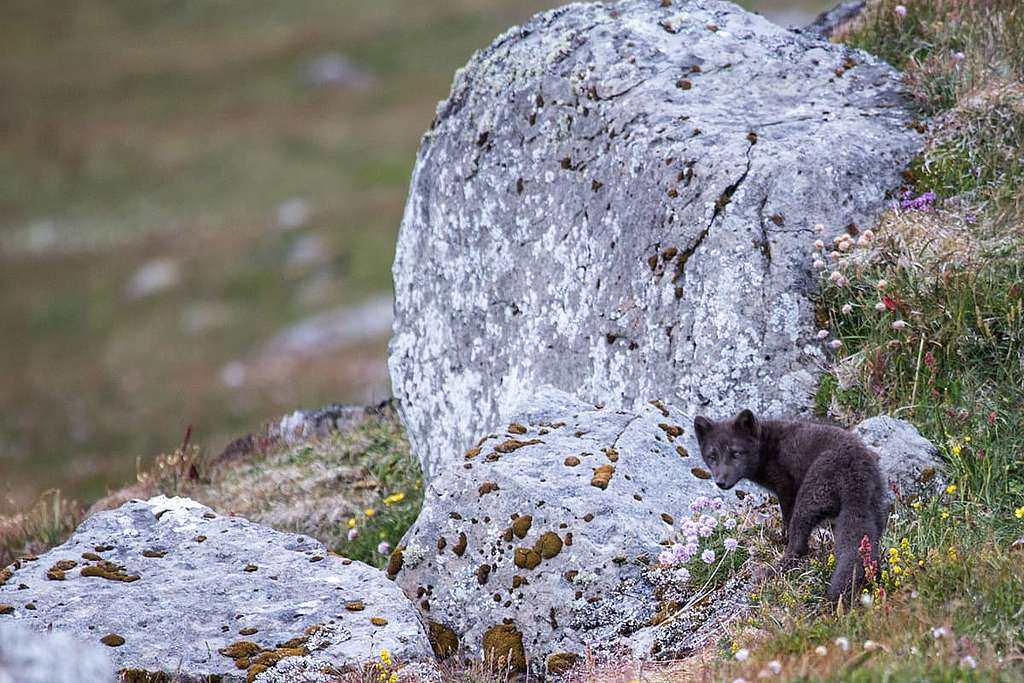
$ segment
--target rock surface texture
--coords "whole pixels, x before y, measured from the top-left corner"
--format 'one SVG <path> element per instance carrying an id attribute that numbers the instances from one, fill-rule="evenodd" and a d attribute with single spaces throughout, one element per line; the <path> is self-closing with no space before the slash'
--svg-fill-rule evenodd
<path id="1" fill-rule="evenodd" d="M 102 645 L 90 645 L 63 633 L 40 634 L 12 623 L 0 622 L 0 683 L 111 683 L 115 680 L 113 666 Z"/>
<path id="2" fill-rule="evenodd" d="M 826 225 L 824 239 L 871 224 L 920 141 L 910 128 L 895 70 L 861 52 L 788 31 L 726 2 L 631 0 L 615 4 L 576 4 L 544 13 L 505 33 L 461 69 L 419 151 L 394 263 L 396 318 L 389 364 L 412 444 L 427 473 L 460 457 L 474 435 L 509 417 L 511 407 L 538 385 L 551 384 L 612 408 L 636 409 L 657 394 L 687 411 L 733 412 L 739 406 L 776 414 L 804 409 L 823 357 L 813 337 L 811 254 L 816 222 Z"/>
<path id="3" fill-rule="evenodd" d="M 881 469 L 889 486 L 889 500 L 894 500 L 897 492 L 905 496 L 928 495 L 940 492 L 946 484 L 940 457 L 935 446 L 921 435 L 910 422 L 883 415 L 867 419 L 854 427 L 853 431 L 860 436 L 868 447 L 879 453 Z"/>
<path id="4" fill-rule="evenodd" d="M 187 683 L 217 677 L 225 683 L 250 680 L 276 665 L 295 670 L 297 661 L 308 667 L 332 666 L 338 669 L 373 659 L 385 647 L 398 658 L 414 660 L 429 654 L 429 644 L 411 603 L 377 569 L 328 554 L 322 544 L 309 538 L 280 533 L 239 518 L 218 516 L 190 499 L 160 497 L 145 502 L 137 500 L 87 519 L 67 543 L 34 560 L 21 561 L 0 589 L 0 602 L 13 608 L 10 618 L 36 631 L 59 630 L 83 641 L 105 645 L 118 670 L 139 676 L 145 673 L 165 674 Z"/>
<path id="5" fill-rule="evenodd" d="M 665 403 L 646 404 L 636 413 L 584 404 L 556 390 L 541 390 L 513 420 L 436 474 L 428 487 L 420 517 L 394 553 L 388 571 L 420 609 L 437 653 L 444 656 L 458 644 L 471 654 L 498 657 L 512 651 L 512 666 L 538 673 L 584 653 L 584 647 L 623 647 L 634 656 L 685 654 L 703 642 L 747 598 L 738 578 L 692 608 L 678 610 L 694 592 L 673 596 L 667 571 L 656 567 L 662 541 L 672 538 L 696 497 L 721 497 L 727 506 L 752 505 L 757 496 L 738 497 L 757 488 L 743 481 L 737 491 L 721 492 L 707 477 L 687 418 Z M 880 440 L 883 464 L 896 462 L 884 450 L 900 441 Z M 911 473 L 900 468 L 895 474 L 897 478 Z"/>

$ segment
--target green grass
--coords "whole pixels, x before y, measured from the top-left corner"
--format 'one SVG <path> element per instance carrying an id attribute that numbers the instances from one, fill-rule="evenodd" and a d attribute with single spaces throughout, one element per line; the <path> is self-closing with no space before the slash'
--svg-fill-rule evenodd
<path id="1" fill-rule="evenodd" d="M 832 259 L 826 246 L 818 316 L 822 327 L 841 343 L 815 397 L 816 412 L 849 424 L 881 412 L 909 420 L 939 448 L 953 486 L 931 498 L 900 497 L 883 538 L 883 560 L 865 606 L 839 610 L 821 600 L 828 572 L 827 546 L 800 569 L 766 582 L 757 592 L 753 613 L 732 627 L 727 654 L 714 665 L 719 678 L 756 678 L 774 660 L 781 669 L 777 679 L 794 681 L 959 680 L 1021 680 L 1024 676 L 1024 575 L 1019 571 L 1024 554 L 1024 210 L 1024 105 L 1024 7 L 1011 0 L 904 2 L 908 14 L 899 18 L 893 1 L 881 0 L 844 38 L 906 69 L 905 80 L 923 112 L 933 115 L 924 149 L 907 174 L 908 192 L 936 192 L 934 209 L 888 211 L 871 238 Z M 750 658 L 741 664 L 730 657 L 737 646 L 751 649 Z M 779 549 L 767 544 L 760 550 L 771 558 Z"/>

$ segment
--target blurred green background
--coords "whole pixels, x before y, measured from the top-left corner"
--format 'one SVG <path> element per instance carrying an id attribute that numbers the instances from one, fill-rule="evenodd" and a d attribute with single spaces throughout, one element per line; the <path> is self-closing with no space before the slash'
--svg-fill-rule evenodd
<path id="1" fill-rule="evenodd" d="M 550 0 L 98 0 L 5 0 L 0 19 L 0 510 L 22 507 L 51 486 L 86 501 L 132 478 L 151 456 L 173 450 L 190 424 L 196 441 L 212 451 L 276 414 L 333 401 L 372 402 L 388 396 L 385 356 L 390 319 L 390 265 L 415 151 L 457 68 L 504 29 L 558 3 Z M 784 25 L 804 23 L 833 3 L 823 0 L 749 0 L 741 3 Z"/>

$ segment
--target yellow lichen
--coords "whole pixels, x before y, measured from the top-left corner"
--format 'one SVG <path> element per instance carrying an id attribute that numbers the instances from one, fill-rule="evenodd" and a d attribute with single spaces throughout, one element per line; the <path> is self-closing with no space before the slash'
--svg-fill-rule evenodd
<path id="1" fill-rule="evenodd" d="M 376 626 L 385 626 L 388 624 L 388 620 L 385 618 L 376 616 L 369 619 L 371 623 Z"/>
<path id="2" fill-rule="evenodd" d="M 542 443 L 542 441 L 538 439 L 533 439 L 526 441 L 522 441 L 515 439 L 509 439 L 496 446 L 495 445 L 495 450 L 500 453 L 507 454 L 523 447 Z"/>
<path id="3" fill-rule="evenodd" d="M 523 424 L 512 422 L 508 427 L 508 432 L 520 435 L 527 433 L 527 429 Z"/>
<path id="4" fill-rule="evenodd" d="M 494 491 L 500 490 L 498 484 L 494 482 L 489 481 L 483 483 L 478 489 L 479 496 L 481 497 Z"/>
<path id="5" fill-rule="evenodd" d="M 581 461 L 578 457 L 574 456 L 567 456 L 564 461 L 564 465 L 572 467 L 579 465 Z"/>
<path id="6" fill-rule="evenodd" d="M 117 634 L 108 634 L 100 639 L 101 643 L 110 647 L 118 647 L 125 644 L 125 638 Z"/>
<path id="7" fill-rule="evenodd" d="M 140 576 L 125 574 L 125 568 L 105 560 L 93 565 L 83 567 L 80 572 L 81 576 L 86 577 L 98 577 L 113 581 L 126 582 L 133 582 L 139 580 Z"/>
<path id="8" fill-rule="evenodd" d="M 405 546 L 398 546 L 390 555 L 386 570 L 388 576 L 392 577 L 396 576 L 403 566 Z"/>
<path id="9" fill-rule="evenodd" d="M 352 611 L 361 611 L 365 608 L 365 604 L 360 600 L 356 600 L 354 601 L 348 601 L 345 606 L 347 610 Z"/>

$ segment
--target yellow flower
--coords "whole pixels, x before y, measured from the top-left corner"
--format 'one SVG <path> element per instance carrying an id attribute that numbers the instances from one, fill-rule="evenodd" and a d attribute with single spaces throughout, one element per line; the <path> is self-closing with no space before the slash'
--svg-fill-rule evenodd
<path id="1" fill-rule="evenodd" d="M 1024 519 L 1024 506 L 1015 509 L 1014 514 L 1017 519 Z"/>
<path id="2" fill-rule="evenodd" d="M 948 511 L 946 510 L 942 510 L 941 513 L 941 517 L 943 520 L 948 519 L 950 515 Z"/>
<path id="3" fill-rule="evenodd" d="M 902 571 L 901 567 L 898 565 L 893 565 L 892 569 L 892 573 L 895 575 L 899 575 Z"/>
<path id="4" fill-rule="evenodd" d="M 954 455 L 960 455 L 961 451 L 962 450 L 960 445 L 954 445 L 951 450 Z"/>
<path id="5" fill-rule="evenodd" d="M 914 509 L 919 509 L 922 507 L 922 503 L 919 501 L 914 501 L 910 506 Z"/>
<path id="6" fill-rule="evenodd" d="M 900 548 L 905 552 L 909 552 L 910 549 L 909 540 L 905 537 L 900 540 Z"/>
<path id="7" fill-rule="evenodd" d="M 348 526 L 351 530 L 351 528 L 355 528 L 357 523 L 355 518 L 353 517 L 348 519 Z"/>
<path id="8" fill-rule="evenodd" d="M 390 495 L 386 497 L 383 501 L 385 505 L 391 505 L 395 503 L 401 502 L 405 497 L 405 492 L 399 492 Z"/>
<path id="9" fill-rule="evenodd" d="M 967 436 L 963 438 L 965 443 L 970 443 L 972 440 L 971 436 Z"/>
<path id="10" fill-rule="evenodd" d="M 391 675 L 388 680 L 388 683 L 397 683 L 398 679 L 398 677 L 397 672 L 392 672 Z"/>
<path id="11" fill-rule="evenodd" d="M 956 492 L 957 490 L 957 485 L 954 483 L 950 483 L 946 488 L 946 493 L 951 494 Z"/>
<path id="12" fill-rule="evenodd" d="M 373 517 L 376 513 L 376 510 L 373 508 L 367 508 L 364 512 L 365 516 L 369 517 Z"/>
<path id="13" fill-rule="evenodd" d="M 954 547 L 950 546 L 947 551 L 949 559 L 954 561 L 958 559 L 957 551 Z"/>
<path id="14" fill-rule="evenodd" d="M 391 662 L 392 662 L 390 652 L 386 648 L 382 648 L 380 654 L 380 658 L 382 662 L 386 665 L 390 666 Z"/>

